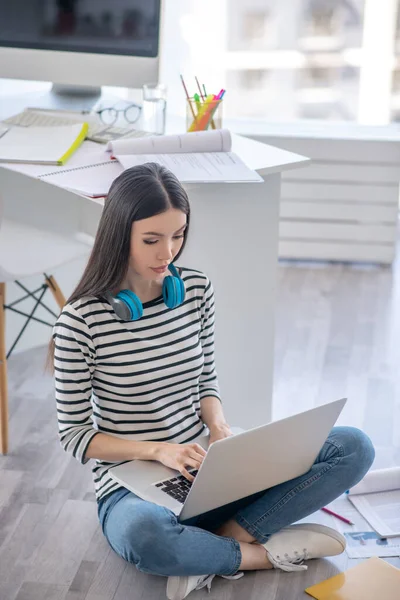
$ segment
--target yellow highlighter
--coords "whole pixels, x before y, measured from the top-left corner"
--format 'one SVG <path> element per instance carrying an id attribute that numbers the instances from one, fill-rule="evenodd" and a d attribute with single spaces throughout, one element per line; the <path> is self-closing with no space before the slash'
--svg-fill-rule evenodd
<path id="1" fill-rule="evenodd" d="M 211 112 L 214 107 L 214 94 L 209 94 L 203 104 L 202 104 L 198 113 L 188 130 L 189 132 L 198 131 L 205 129 L 210 117 Z"/>
<path id="2" fill-rule="evenodd" d="M 194 98 L 197 110 L 197 112 L 198 114 L 200 110 L 202 105 L 200 101 L 200 98 L 198 94 L 196 92 L 194 95 Z"/>

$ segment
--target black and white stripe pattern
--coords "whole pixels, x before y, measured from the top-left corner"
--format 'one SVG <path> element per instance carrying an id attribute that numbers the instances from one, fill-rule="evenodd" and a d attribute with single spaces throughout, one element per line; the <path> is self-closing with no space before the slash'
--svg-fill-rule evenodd
<path id="1" fill-rule="evenodd" d="M 89 297 L 78 300 L 65 306 L 54 328 L 55 352 L 55 383 L 60 442 L 64 450 L 70 452 L 83 464 L 87 462 L 85 452 L 92 438 L 99 432 L 127 439 L 141 441 L 169 441 L 182 444 L 196 438 L 204 429 L 200 411 L 200 400 L 208 396 L 220 397 L 214 358 L 214 294 L 211 282 L 202 272 L 180 267 L 186 290 L 185 302 L 173 310 L 167 308 L 161 297 L 143 304 L 143 317 L 138 321 L 125 321 L 118 317 L 106 300 Z M 117 464 L 97 460 L 93 470 L 97 500 L 121 486 L 108 476 L 108 469 Z"/>

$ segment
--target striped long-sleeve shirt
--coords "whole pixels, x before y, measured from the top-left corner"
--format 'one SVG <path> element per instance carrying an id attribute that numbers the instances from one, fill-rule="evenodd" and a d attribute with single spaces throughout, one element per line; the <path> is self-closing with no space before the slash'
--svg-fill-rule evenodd
<path id="1" fill-rule="evenodd" d="M 201 434 L 205 427 L 201 417 L 200 400 L 208 396 L 220 397 L 214 358 L 214 294 L 211 282 L 204 273 L 186 268 L 179 268 L 186 290 L 185 303 L 174 309 L 168 309 L 161 296 L 143 304 L 143 317 L 137 321 L 125 321 L 118 317 L 105 299 L 85 297 L 65 306 L 54 328 L 53 335 L 55 342 L 55 383 L 60 442 L 63 448 L 84 464 L 89 460 L 85 454 L 91 440 L 99 432 L 131 440 L 182 443 L 189 442 Z M 108 474 L 109 468 L 117 464 L 96 459 L 92 470 L 97 500 L 120 487 Z"/>

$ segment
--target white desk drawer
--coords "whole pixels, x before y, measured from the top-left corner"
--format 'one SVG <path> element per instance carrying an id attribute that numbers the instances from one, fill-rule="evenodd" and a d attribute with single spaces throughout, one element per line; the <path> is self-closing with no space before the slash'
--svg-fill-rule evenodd
<path id="1" fill-rule="evenodd" d="M 395 254 L 395 244 L 356 244 L 340 242 L 329 242 L 286 240 L 280 240 L 279 245 L 279 258 L 296 259 L 326 260 L 347 261 L 356 261 L 389 264 L 393 261 Z"/>
<path id="2" fill-rule="evenodd" d="M 334 241 L 339 242 L 343 241 L 375 243 L 382 243 L 394 244 L 396 237 L 396 223 L 388 224 L 356 224 L 338 223 L 310 222 L 281 220 L 279 227 L 280 240 L 299 240 Z"/>
<path id="3" fill-rule="evenodd" d="M 283 178 L 281 189 L 281 196 L 283 200 L 300 199 L 307 200 L 328 201 L 334 203 L 337 201 L 348 201 L 364 203 L 398 205 L 399 199 L 399 187 L 398 183 L 382 185 L 351 184 L 324 182 L 292 181 Z"/>
<path id="4" fill-rule="evenodd" d="M 342 221 L 360 223 L 387 223 L 392 224 L 396 221 L 398 213 L 398 208 L 397 203 L 389 205 L 382 204 L 378 205 L 368 204 L 361 206 L 360 203 L 351 202 L 347 203 L 342 202 L 289 200 L 282 199 L 280 207 L 280 216 L 281 220 L 294 220 L 298 219 L 309 222 L 316 220 L 326 222 Z"/>
<path id="5" fill-rule="evenodd" d="M 344 183 L 347 182 L 364 184 L 368 183 L 381 184 L 397 184 L 400 180 L 400 166 L 380 164 L 371 165 L 351 163 L 324 163 L 314 163 L 310 166 L 300 169 L 286 172 L 284 176 L 285 181 L 289 181 L 293 180 L 298 181 L 315 181 L 338 182 Z"/>

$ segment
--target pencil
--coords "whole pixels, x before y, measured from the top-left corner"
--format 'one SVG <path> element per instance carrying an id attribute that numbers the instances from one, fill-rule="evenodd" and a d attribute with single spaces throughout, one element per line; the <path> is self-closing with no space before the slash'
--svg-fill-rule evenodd
<path id="1" fill-rule="evenodd" d="M 195 76 L 196 83 L 198 87 L 199 91 L 202 101 L 206 100 L 205 99 L 205 97 L 203 95 L 203 91 L 202 93 L 201 87 L 198 80 L 197 76 Z"/>
<path id="2" fill-rule="evenodd" d="M 180 76 L 185 93 L 192 113 L 193 118 L 196 122 L 196 117 L 192 104 L 190 100 L 190 97 L 187 89 L 182 75 L 180 75 Z"/>
<path id="3" fill-rule="evenodd" d="M 339 519 L 348 524 L 353 525 L 354 525 L 354 523 L 348 519 L 329 509 L 325 507 L 322 507 L 321 510 Z"/>

